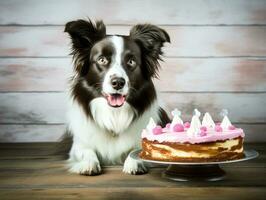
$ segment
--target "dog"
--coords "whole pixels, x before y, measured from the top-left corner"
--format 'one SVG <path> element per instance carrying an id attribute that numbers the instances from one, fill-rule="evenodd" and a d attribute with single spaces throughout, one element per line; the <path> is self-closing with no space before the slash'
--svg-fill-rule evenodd
<path id="1" fill-rule="evenodd" d="M 130 174 L 141 174 L 146 173 L 148 169 L 143 162 L 131 159 L 128 155 L 134 149 L 140 148 L 141 142 L 141 131 L 147 124 L 151 116 L 158 124 L 164 125 L 170 121 L 166 113 L 158 104 L 157 96 L 152 79 L 158 77 L 158 71 L 160 67 L 159 62 L 163 53 L 162 48 L 165 42 L 170 42 L 170 37 L 166 31 L 154 25 L 148 24 L 139 24 L 132 27 L 129 35 L 106 35 L 106 27 L 103 21 L 96 21 L 79 19 L 79 20 L 68 22 L 65 26 L 65 32 L 69 34 L 71 41 L 73 61 L 74 61 L 74 74 L 70 81 L 69 94 L 69 105 L 68 114 L 67 131 L 72 137 L 72 142 L 68 160 L 69 171 L 75 173 L 86 175 L 97 175 L 101 173 L 103 165 L 118 165 L 123 163 L 123 172 Z"/>

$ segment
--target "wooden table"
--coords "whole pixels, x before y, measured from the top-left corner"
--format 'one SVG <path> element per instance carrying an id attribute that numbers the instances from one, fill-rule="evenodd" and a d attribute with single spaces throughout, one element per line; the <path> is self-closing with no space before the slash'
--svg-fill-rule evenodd
<path id="1" fill-rule="evenodd" d="M 108 200 L 131 199 L 137 200 L 142 199 L 150 200 L 155 199 L 198 199 L 250 199 L 254 200 L 261 199 L 266 199 L 266 143 L 252 144 L 246 144 L 245 148 L 252 148 L 257 150 L 261 154 L 257 159 L 245 162 L 232 164 L 223 166 L 227 173 L 226 179 L 218 182 L 173 182 L 161 178 L 161 172 L 165 169 L 161 168 L 152 168 L 148 174 L 135 176 L 123 174 L 120 166 L 104 167 L 104 174 L 97 176 L 82 176 L 68 173 L 64 166 L 64 162 L 61 155 L 54 154 L 55 143 L 21 143 L 17 144 L 0 144 L 0 200 L 13 199 L 104 199 Z"/>

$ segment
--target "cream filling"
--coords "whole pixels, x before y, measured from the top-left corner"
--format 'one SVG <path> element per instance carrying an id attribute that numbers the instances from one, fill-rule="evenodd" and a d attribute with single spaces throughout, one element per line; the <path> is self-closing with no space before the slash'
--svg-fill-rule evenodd
<path id="1" fill-rule="evenodd" d="M 170 152 L 166 155 L 162 154 L 160 151 L 154 150 L 151 151 L 151 156 L 153 157 L 162 158 L 166 158 L 170 156 L 173 157 L 198 157 L 202 158 L 209 157 L 211 156 L 209 154 L 199 153 L 192 151 L 188 152 L 174 149 L 170 147 L 163 145 L 162 144 L 159 148 L 169 151 Z M 157 144 L 156 146 L 158 147 Z"/>
<path id="2" fill-rule="evenodd" d="M 219 147 L 220 147 L 224 148 L 229 149 L 234 146 L 238 145 L 239 140 L 237 139 L 233 139 L 231 140 L 227 140 L 224 142 L 217 142 L 215 147 L 213 148 L 207 148 L 210 149 L 215 149 Z"/>
<path id="3" fill-rule="evenodd" d="M 160 151 L 154 150 L 151 151 L 151 155 L 152 157 L 161 158 L 166 158 L 170 156 L 175 157 L 189 157 L 206 158 L 213 157 L 213 155 L 206 153 L 200 153 L 193 151 L 187 151 L 177 150 L 166 145 L 160 144 L 152 144 L 152 146 L 156 147 L 163 150 L 167 150 L 169 153 L 166 155 L 162 154 Z M 232 147 L 238 145 L 238 140 L 236 139 L 232 140 L 229 140 L 222 143 L 216 143 L 218 144 L 214 147 L 210 147 L 202 148 L 202 150 L 212 150 L 217 149 L 220 147 L 227 149 L 228 149 L 228 151 L 226 150 L 223 152 L 231 152 L 240 153 L 243 151 L 243 147 L 240 149 L 235 149 L 234 151 L 230 150 L 231 148 Z"/>

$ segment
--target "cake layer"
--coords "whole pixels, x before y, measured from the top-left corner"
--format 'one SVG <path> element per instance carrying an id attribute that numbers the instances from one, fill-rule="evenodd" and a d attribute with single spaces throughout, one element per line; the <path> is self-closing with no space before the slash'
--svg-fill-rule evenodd
<path id="1" fill-rule="evenodd" d="M 139 156 L 144 159 L 164 161 L 195 162 L 221 161 L 238 159 L 243 157 L 243 137 L 237 137 L 239 138 L 227 139 L 229 140 L 211 142 L 195 144 L 185 143 L 169 142 L 165 142 L 151 141 L 143 137 L 142 144 L 142 151 Z"/>
<path id="2" fill-rule="evenodd" d="M 166 142 L 190 143 L 192 144 L 203 143 L 209 142 L 222 141 L 239 137 L 244 137 L 245 135 L 242 129 L 238 128 L 234 129 L 236 130 L 226 130 L 222 132 L 216 132 L 216 131 L 212 129 L 208 129 L 208 134 L 205 136 L 190 137 L 186 132 L 187 130 L 186 128 L 184 132 L 174 132 L 167 130 L 163 130 L 165 131 L 161 134 L 156 135 L 149 132 L 145 129 L 142 132 L 142 138 L 146 138 L 151 141 Z"/>

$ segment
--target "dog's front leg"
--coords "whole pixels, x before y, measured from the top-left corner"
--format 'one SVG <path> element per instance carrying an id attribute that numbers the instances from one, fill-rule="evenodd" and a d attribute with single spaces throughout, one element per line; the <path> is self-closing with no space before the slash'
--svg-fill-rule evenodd
<path id="1" fill-rule="evenodd" d="M 68 162 L 69 164 L 69 171 L 73 173 L 77 173 L 83 175 L 97 175 L 101 173 L 101 170 L 100 163 L 95 152 L 91 149 L 82 147 L 81 145 L 74 144 L 71 149 Z"/>
<path id="2" fill-rule="evenodd" d="M 135 160 L 133 159 L 128 155 L 124 163 L 123 170 L 124 173 L 128 174 L 137 175 L 144 174 L 148 172 L 148 166 L 145 166 L 145 163 L 141 161 Z"/>

